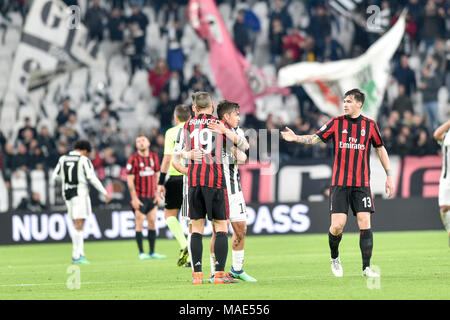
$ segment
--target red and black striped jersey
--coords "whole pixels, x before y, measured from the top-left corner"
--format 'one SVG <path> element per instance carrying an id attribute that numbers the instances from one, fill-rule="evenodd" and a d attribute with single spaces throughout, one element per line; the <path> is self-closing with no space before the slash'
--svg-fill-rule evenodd
<path id="1" fill-rule="evenodd" d="M 370 187 L 370 150 L 372 145 L 375 148 L 383 146 L 383 141 L 381 137 L 377 123 L 375 121 L 361 115 L 354 119 L 347 116 L 341 116 L 333 118 L 320 128 L 315 134 L 324 142 L 333 141 L 334 147 L 334 162 L 331 186 L 351 186 L 362 187 L 360 186 Z"/>
<path id="2" fill-rule="evenodd" d="M 138 152 L 134 153 L 129 159 L 126 166 L 127 174 L 135 176 L 135 183 L 136 193 L 138 197 L 149 198 L 154 198 L 157 184 L 156 177 L 156 173 L 160 170 L 160 166 L 159 159 L 156 153 L 149 151 L 149 155 L 145 157 L 140 156 Z"/>
<path id="3" fill-rule="evenodd" d="M 203 186 L 211 188 L 226 189 L 226 185 L 225 180 L 223 166 L 222 152 L 225 147 L 226 139 L 224 135 L 214 132 L 207 127 L 209 123 L 214 122 L 218 123 L 220 120 L 210 114 L 199 114 L 186 122 L 182 135 L 182 143 L 187 151 L 194 149 L 203 149 L 205 156 L 201 162 L 190 161 L 188 168 L 188 179 L 190 187 Z M 230 128 L 229 125 L 225 123 L 226 128 Z"/>

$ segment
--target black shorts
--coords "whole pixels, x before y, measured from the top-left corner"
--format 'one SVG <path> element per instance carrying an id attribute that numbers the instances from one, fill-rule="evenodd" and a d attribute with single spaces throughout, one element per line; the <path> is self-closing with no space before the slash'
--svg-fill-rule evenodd
<path id="1" fill-rule="evenodd" d="M 183 176 L 170 176 L 165 185 L 166 192 L 165 195 L 165 209 L 180 209 L 182 205 L 183 197 Z"/>
<path id="2" fill-rule="evenodd" d="M 357 212 L 375 212 L 375 208 L 373 200 L 370 189 L 370 187 L 355 187 L 335 186 L 330 187 L 330 213 L 343 213 L 348 214 L 349 205 L 352 210 L 355 217 Z"/>
<path id="3" fill-rule="evenodd" d="M 208 218 L 208 220 L 225 220 L 229 219 L 229 207 L 227 191 L 226 189 L 220 189 L 198 186 L 196 187 L 189 187 L 188 199 L 189 207 L 189 218 L 192 220 Z"/>
<path id="4" fill-rule="evenodd" d="M 146 215 L 147 214 L 156 206 L 156 203 L 154 203 L 154 198 L 149 198 L 139 197 L 139 200 L 144 204 L 139 207 L 139 211 L 144 214 Z M 133 212 L 136 213 L 133 207 L 132 208 Z"/>

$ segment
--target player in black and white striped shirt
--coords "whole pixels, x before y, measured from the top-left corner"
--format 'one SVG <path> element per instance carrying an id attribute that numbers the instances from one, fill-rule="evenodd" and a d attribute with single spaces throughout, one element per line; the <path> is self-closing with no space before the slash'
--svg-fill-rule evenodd
<path id="1" fill-rule="evenodd" d="M 241 187 L 238 164 L 246 161 L 247 157 L 245 153 L 249 146 L 244 134 L 243 130 L 238 127 L 240 119 L 239 104 L 227 100 L 223 100 L 217 104 L 217 113 L 219 119 L 226 122 L 232 129 L 228 129 L 222 124 L 210 124 L 208 127 L 226 136 L 235 143 L 226 146 L 223 158 L 223 166 L 229 202 L 229 210 L 230 214 L 229 219 L 232 225 L 234 232 L 232 238 L 232 267 L 227 276 L 249 282 L 254 282 L 258 280 L 250 276 L 243 270 L 244 254 L 244 245 L 247 226 L 246 225 L 246 206 Z M 211 264 L 212 274 L 214 274 L 214 268 L 215 264 L 213 250 L 215 232 L 211 239 Z M 233 138 L 233 135 L 239 138 Z"/>
<path id="2" fill-rule="evenodd" d="M 60 157 L 56 167 L 52 175 L 52 180 L 62 180 L 63 197 L 67 207 L 69 217 L 74 221 L 75 230 L 72 235 L 73 250 L 72 255 L 72 263 L 77 264 L 89 264 L 85 257 L 83 231 L 84 222 L 92 212 L 91 203 L 89 195 L 89 184 L 93 185 L 98 191 L 104 195 L 107 203 L 110 201 L 110 197 L 95 173 L 92 163 L 88 157 L 91 150 L 90 141 L 80 140 L 74 143 L 74 151 Z"/>
<path id="3" fill-rule="evenodd" d="M 436 129 L 434 133 L 434 138 L 441 144 L 442 148 L 442 154 L 443 158 L 442 169 L 439 186 L 439 195 L 438 202 L 439 200 L 440 213 L 442 221 L 449 236 L 449 247 L 450 245 L 450 168 L 449 170 L 450 162 L 450 119 L 448 121 Z"/>

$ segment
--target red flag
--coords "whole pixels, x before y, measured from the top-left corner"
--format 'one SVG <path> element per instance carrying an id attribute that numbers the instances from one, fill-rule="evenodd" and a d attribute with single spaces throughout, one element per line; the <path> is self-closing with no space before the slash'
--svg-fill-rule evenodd
<path id="1" fill-rule="evenodd" d="M 190 0 L 187 9 L 190 22 L 192 26 L 200 37 L 208 42 L 210 57 L 210 63 L 217 87 L 220 89 L 224 98 L 236 102 L 240 104 L 241 112 L 245 114 L 253 113 L 255 110 L 255 99 L 266 94 L 279 92 L 285 94 L 289 93 L 289 89 L 277 87 L 277 79 L 271 79 L 260 70 L 250 65 L 250 64 L 237 49 L 227 29 L 215 3 L 213 0 Z"/>

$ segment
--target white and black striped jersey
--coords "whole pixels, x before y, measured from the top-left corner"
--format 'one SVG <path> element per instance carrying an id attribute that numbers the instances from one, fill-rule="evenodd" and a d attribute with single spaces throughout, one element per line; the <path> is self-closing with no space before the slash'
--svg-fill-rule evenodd
<path id="1" fill-rule="evenodd" d="M 241 191 L 242 191 L 241 187 L 239 170 L 237 160 L 232 151 L 227 149 L 225 155 L 223 156 L 224 162 L 223 166 L 224 170 L 224 175 L 226 183 L 226 187 L 228 191 L 228 193 L 232 195 Z M 235 129 L 231 128 L 237 135 L 244 139 L 245 139 L 245 135 L 243 130 L 239 127 Z"/>
<path id="2" fill-rule="evenodd" d="M 450 172 L 449 168 L 450 162 L 450 131 L 448 131 L 445 135 L 443 140 L 439 142 L 441 145 L 443 158 L 441 176 L 441 180 L 445 180 L 449 182 L 450 182 Z"/>
<path id="3" fill-rule="evenodd" d="M 60 157 L 57 165 L 52 175 L 52 180 L 57 180 L 58 178 L 62 181 L 63 197 L 66 201 L 76 196 L 89 196 L 89 190 L 88 183 L 92 184 L 99 192 L 106 196 L 107 192 L 98 178 L 95 173 L 94 168 L 90 159 L 82 155 L 79 152 L 73 151 L 68 154 Z"/>

